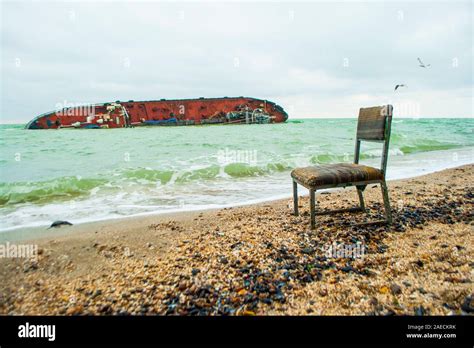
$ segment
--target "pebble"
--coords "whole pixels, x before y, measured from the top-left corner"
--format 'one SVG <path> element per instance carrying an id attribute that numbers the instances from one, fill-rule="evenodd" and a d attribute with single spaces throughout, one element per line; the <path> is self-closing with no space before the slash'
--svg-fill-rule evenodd
<path id="1" fill-rule="evenodd" d="M 341 268 L 342 271 L 348 273 L 348 272 L 352 272 L 355 271 L 353 267 L 351 266 L 345 266 Z"/>
<path id="2" fill-rule="evenodd" d="M 75 305 L 77 306 L 70 307 L 67 309 L 65 314 L 68 315 L 77 315 L 82 313 L 84 309 L 82 305 Z"/>
<path id="3" fill-rule="evenodd" d="M 394 295 L 398 295 L 402 293 L 402 288 L 398 285 L 394 283 L 393 282 L 390 286 L 391 293 Z"/>
<path id="4" fill-rule="evenodd" d="M 468 295 L 464 300 L 461 306 L 461 308 L 464 312 L 469 313 L 474 313 L 474 296 L 472 295 Z"/>
<path id="5" fill-rule="evenodd" d="M 98 289 L 92 294 L 91 298 L 93 299 L 101 295 L 102 295 L 102 290 Z"/>
<path id="6" fill-rule="evenodd" d="M 28 260 L 24 262 L 23 267 L 23 271 L 26 273 L 32 271 L 37 270 L 39 266 L 37 261 L 35 260 Z"/>
<path id="7" fill-rule="evenodd" d="M 221 256 L 219 259 L 220 263 L 224 264 L 228 264 L 229 263 L 228 259 L 224 256 Z"/>
<path id="8" fill-rule="evenodd" d="M 419 306 L 414 308 L 414 314 L 418 316 L 424 316 L 428 314 L 426 310 L 423 306 Z"/>
<path id="9" fill-rule="evenodd" d="M 424 264 L 423 261 L 419 260 L 418 260 L 414 262 L 415 265 L 421 268 L 425 265 Z"/>

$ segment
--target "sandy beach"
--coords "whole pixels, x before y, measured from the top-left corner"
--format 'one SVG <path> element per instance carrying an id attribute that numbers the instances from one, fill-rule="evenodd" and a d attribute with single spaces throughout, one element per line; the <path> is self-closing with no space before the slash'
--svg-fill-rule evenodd
<path id="1" fill-rule="evenodd" d="M 67 226 L 52 230 L 36 230 L 43 237 L 17 242 L 38 245 L 38 259 L 0 258 L 0 313 L 12 315 L 77 315 L 98 314 L 109 315 L 148 314 L 191 315 L 445 315 L 473 314 L 472 285 L 474 244 L 473 240 L 474 164 L 418 177 L 388 182 L 395 224 L 389 227 L 377 226 L 353 227 L 348 224 L 377 218 L 382 211 L 380 188 L 369 186 L 365 192 L 370 216 L 351 214 L 318 217 L 316 230 L 310 231 L 307 195 L 301 198 L 299 218 L 292 215 L 292 201 L 287 199 L 248 206 L 196 212 L 130 218 Z M 342 208 L 356 203 L 357 195 L 353 188 L 328 192 L 317 196 L 320 208 Z M 353 258 L 331 256 L 326 250 L 335 243 L 364 246 L 364 256 Z"/>

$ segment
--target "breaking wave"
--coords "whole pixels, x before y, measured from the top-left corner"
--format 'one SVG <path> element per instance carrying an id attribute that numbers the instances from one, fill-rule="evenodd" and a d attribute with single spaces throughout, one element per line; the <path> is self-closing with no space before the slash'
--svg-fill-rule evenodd
<path id="1" fill-rule="evenodd" d="M 290 170 L 289 166 L 282 163 L 269 163 L 262 166 L 243 163 L 233 163 L 222 166 L 214 165 L 192 170 L 160 170 L 148 168 L 131 168 L 105 175 L 100 178 L 62 177 L 46 181 L 0 183 L 0 207 L 28 203 L 41 204 L 84 197 L 96 193 L 100 189 L 112 190 L 121 189 L 135 185 L 147 186 L 185 184 L 192 182 L 209 181 L 218 178 L 241 178 L 268 175 L 275 172 Z"/>
<path id="2" fill-rule="evenodd" d="M 53 200 L 67 200 L 81 196 L 90 193 L 92 189 L 104 184 L 108 181 L 104 179 L 97 179 L 74 177 L 62 177 L 53 180 L 34 182 L 26 182 L 0 183 L 0 206 L 21 204 L 26 203 L 33 203 L 40 204 L 49 202 Z"/>
<path id="3" fill-rule="evenodd" d="M 443 143 L 435 141 L 427 140 L 421 141 L 423 142 L 418 143 L 401 146 L 399 149 L 405 154 L 410 154 L 419 152 L 423 152 L 441 150 L 448 150 L 457 148 L 461 147 L 460 145 Z"/>
<path id="4" fill-rule="evenodd" d="M 299 166 L 353 161 L 353 152 L 341 154 L 324 153 L 304 156 L 297 161 L 292 158 L 282 159 L 274 162 L 262 163 L 231 163 L 223 165 L 213 164 L 192 169 L 158 169 L 138 167 L 122 169 L 96 177 L 82 178 L 78 176 L 67 176 L 45 181 L 0 183 L 0 207 L 11 206 L 27 203 L 43 204 L 55 201 L 61 201 L 84 197 L 94 194 L 100 189 L 109 192 L 135 185 L 132 189 L 137 189 L 137 185 L 155 187 L 159 185 L 183 185 L 195 182 L 208 182 L 218 179 L 236 180 L 246 178 L 272 175 L 276 173 L 289 171 L 295 167 Z M 460 146 L 428 140 L 423 141 L 398 147 L 393 146 L 390 151 L 390 156 L 405 155 L 421 152 L 452 149 Z M 381 149 L 373 148 L 361 153 L 360 157 L 362 161 L 380 156 Z"/>

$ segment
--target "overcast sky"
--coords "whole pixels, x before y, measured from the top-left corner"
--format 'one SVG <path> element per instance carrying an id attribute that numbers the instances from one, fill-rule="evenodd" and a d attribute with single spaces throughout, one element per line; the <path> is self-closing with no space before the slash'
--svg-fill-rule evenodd
<path id="1" fill-rule="evenodd" d="M 235 96 L 241 95 L 268 99 L 282 105 L 292 118 L 313 117 L 356 117 L 359 107 L 392 103 L 395 107 L 395 116 L 430 117 L 473 117 L 473 6 L 471 1 L 415 2 L 309 2 L 302 3 L 280 2 L 234 2 L 226 3 L 204 2 L 50 2 L 46 3 L 2 1 L 1 28 L 1 99 L 0 122 L 26 122 L 38 114 L 55 109 L 65 103 L 91 103 L 121 100 L 150 100 L 164 98 L 181 98 Z M 417 56 L 432 67 L 425 69 L 418 66 Z M 394 86 L 401 83 L 408 85 L 394 92 Z"/>

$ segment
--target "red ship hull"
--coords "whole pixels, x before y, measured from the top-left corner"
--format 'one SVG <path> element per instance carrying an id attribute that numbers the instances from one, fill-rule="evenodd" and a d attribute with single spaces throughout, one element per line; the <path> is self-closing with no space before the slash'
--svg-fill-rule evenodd
<path id="1" fill-rule="evenodd" d="M 172 126 L 210 124 L 225 124 L 276 123 L 285 122 L 288 116 L 282 107 L 270 101 L 246 97 L 207 98 L 172 100 L 115 102 L 91 105 L 84 105 L 64 108 L 59 110 L 43 114 L 35 118 L 26 125 L 25 129 L 91 128 L 117 128 L 143 126 Z"/>

